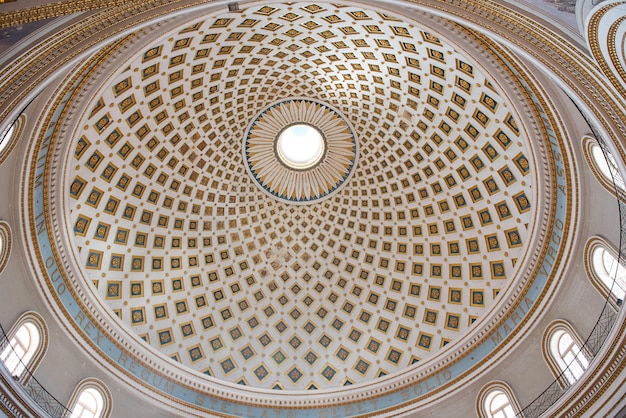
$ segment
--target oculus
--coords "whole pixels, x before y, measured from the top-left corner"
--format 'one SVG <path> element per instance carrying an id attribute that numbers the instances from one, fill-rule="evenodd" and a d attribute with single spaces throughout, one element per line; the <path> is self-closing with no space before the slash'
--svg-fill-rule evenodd
<path id="1" fill-rule="evenodd" d="M 319 163 L 323 156 L 326 149 L 325 141 L 321 133 L 314 127 L 310 125 L 302 123 L 297 123 L 287 127 L 278 134 L 276 142 L 276 153 L 280 160 L 288 167 L 294 169 L 309 169 Z"/>

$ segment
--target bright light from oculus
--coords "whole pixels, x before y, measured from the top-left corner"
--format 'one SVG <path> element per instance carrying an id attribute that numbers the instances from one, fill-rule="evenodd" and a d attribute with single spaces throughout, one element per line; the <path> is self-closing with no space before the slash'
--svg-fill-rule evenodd
<path id="1" fill-rule="evenodd" d="M 281 131 L 278 137 L 276 149 L 279 157 L 283 163 L 289 167 L 296 169 L 304 169 L 309 168 L 317 164 L 323 156 L 326 147 L 324 139 L 319 131 L 313 127 L 307 124 L 295 124 Z"/>

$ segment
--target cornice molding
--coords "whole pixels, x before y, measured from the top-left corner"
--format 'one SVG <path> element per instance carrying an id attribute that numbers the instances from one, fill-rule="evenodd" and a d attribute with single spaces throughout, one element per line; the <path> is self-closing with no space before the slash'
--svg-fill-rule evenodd
<path id="1" fill-rule="evenodd" d="M 119 6 L 123 6 L 126 2 L 122 0 L 65 0 L 56 3 L 44 4 L 24 9 L 6 12 L 0 14 L 0 29 L 3 29 L 42 20 L 88 11 L 96 11 L 102 9 L 109 9 Z"/>
<path id="2" fill-rule="evenodd" d="M 593 57 L 604 73 L 607 78 L 622 97 L 626 97 L 626 70 L 623 64 L 624 57 L 623 53 L 624 37 L 623 30 L 626 20 L 626 16 L 623 15 L 626 10 L 626 2 L 620 0 L 603 2 L 594 8 L 587 19 L 586 33 L 588 45 Z M 622 33 L 622 39 L 617 39 L 618 33 Z"/>

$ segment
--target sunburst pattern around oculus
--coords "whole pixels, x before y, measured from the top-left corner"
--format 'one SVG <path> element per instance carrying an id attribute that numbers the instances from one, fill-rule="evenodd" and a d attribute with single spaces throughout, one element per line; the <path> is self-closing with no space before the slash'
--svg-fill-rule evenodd
<path id="1" fill-rule="evenodd" d="M 288 99 L 272 105 L 265 109 L 256 117 L 245 135 L 244 154 L 247 169 L 257 184 L 270 195 L 283 201 L 294 203 L 310 203 L 329 196 L 338 190 L 350 176 L 357 162 L 357 142 L 351 126 L 335 109 L 326 104 L 306 99 Z M 308 125 L 320 133 L 324 141 L 323 156 L 312 163 L 299 166 L 290 164 L 282 158 L 277 143 L 282 133 L 289 127 L 297 124 Z"/>

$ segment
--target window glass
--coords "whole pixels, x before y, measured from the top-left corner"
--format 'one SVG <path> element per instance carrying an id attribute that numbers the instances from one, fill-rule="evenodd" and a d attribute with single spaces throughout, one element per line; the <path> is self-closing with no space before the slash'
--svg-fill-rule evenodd
<path id="1" fill-rule="evenodd" d="M 12 375 L 20 378 L 26 367 L 37 350 L 40 343 L 40 338 L 39 333 L 35 325 L 30 322 L 26 322 L 20 327 L 11 340 L 9 345 L 6 346 L 0 355 L 0 357 Z"/>
<path id="2" fill-rule="evenodd" d="M 594 160 L 599 169 L 606 178 L 611 182 L 615 181 L 615 185 L 620 188 L 626 190 L 626 186 L 623 179 L 619 174 L 619 171 L 617 167 L 617 164 L 613 156 L 609 153 L 603 153 L 599 145 L 593 144 L 591 152 Z M 614 180 L 611 171 L 615 172 L 615 178 Z"/>
<path id="3" fill-rule="evenodd" d="M 608 251 L 603 247 L 598 247 L 594 249 L 592 259 L 594 270 L 604 284 L 618 300 L 624 300 L 626 293 L 626 268 L 619 263 L 612 253 Z"/>
<path id="4" fill-rule="evenodd" d="M 515 412 L 511 402 L 508 397 L 503 391 L 497 389 L 490 392 L 485 399 L 485 410 L 487 413 L 488 418 L 511 418 L 515 416 Z"/>
<path id="5" fill-rule="evenodd" d="M 72 418 L 99 418 L 103 412 L 104 402 L 102 394 L 95 388 L 90 387 L 83 390 L 80 394 L 72 411 Z"/>
<path id="6" fill-rule="evenodd" d="M 588 367 L 589 363 L 587 359 L 581 351 L 579 346 L 568 332 L 560 328 L 552 334 L 550 342 L 551 353 L 554 357 L 561 371 L 570 384 L 575 383 L 583 374 Z"/>
<path id="7" fill-rule="evenodd" d="M 5 148 L 8 143 L 9 143 L 12 136 L 15 128 L 15 124 L 12 124 L 8 129 L 8 130 L 3 133 L 0 137 L 0 152 Z"/>

